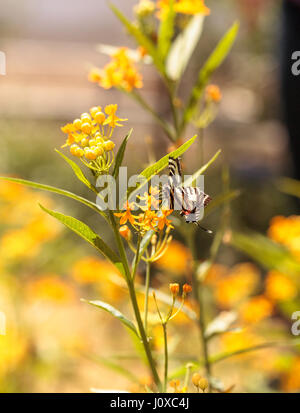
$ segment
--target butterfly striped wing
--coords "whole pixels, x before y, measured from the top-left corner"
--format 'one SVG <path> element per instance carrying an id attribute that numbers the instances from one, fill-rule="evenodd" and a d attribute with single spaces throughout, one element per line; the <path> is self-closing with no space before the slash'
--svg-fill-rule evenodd
<path id="1" fill-rule="evenodd" d="M 182 173 L 180 159 L 176 159 L 171 157 L 169 159 L 169 184 L 165 187 L 164 192 L 165 196 L 169 195 L 170 203 L 170 209 L 178 208 L 181 209 L 181 215 L 184 216 L 187 223 L 195 223 L 202 218 L 202 208 L 206 207 L 211 200 L 211 197 L 196 187 L 182 187 Z"/>

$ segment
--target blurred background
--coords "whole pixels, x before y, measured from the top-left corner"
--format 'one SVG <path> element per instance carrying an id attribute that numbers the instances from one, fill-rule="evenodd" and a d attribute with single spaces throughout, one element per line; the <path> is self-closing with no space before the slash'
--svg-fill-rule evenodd
<path id="1" fill-rule="evenodd" d="M 7 315 L 7 335 L 0 338 L 0 392 L 67 392 L 88 391 L 92 388 L 116 388 L 139 389 L 130 383 L 135 381 L 126 370 L 116 373 L 120 360 L 105 366 L 107 355 L 118 352 L 122 358 L 130 345 L 125 335 L 111 337 L 115 322 L 105 315 L 79 302 L 79 297 L 105 299 L 126 309 L 126 296 L 122 288 L 114 282 L 115 272 L 78 239 L 40 212 L 38 202 L 76 216 L 101 231 L 102 222 L 95 222 L 89 211 L 71 201 L 31 191 L 12 184 L 0 183 L 0 218 L 0 309 Z M 0 0 L 0 49 L 6 53 L 7 75 L 0 77 L 0 141 L 0 174 L 14 176 L 62 187 L 89 197 L 83 185 L 80 189 L 71 172 L 53 150 L 65 143 L 60 127 L 95 105 L 118 103 L 120 117 L 129 118 L 128 125 L 116 131 L 118 143 L 130 126 L 134 128 L 133 136 L 128 145 L 126 160 L 132 173 L 140 171 L 148 162 L 145 142 L 151 141 L 157 159 L 168 150 L 169 143 L 152 119 L 131 100 L 115 90 L 106 91 L 87 81 L 87 73 L 92 65 L 101 67 L 109 60 L 96 49 L 99 43 L 135 47 L 103 0 L 41 1 L 35 0 Z M 232 52 L 212 80 L 220 86 L 223 95 L 218 116 L 205 134 L 205 161 L 221 147 L 222 153 L 215 167 L 209 170 L 205 182 L 206 190 L 214 197 L 220 190 L 220 167 L 224 162 L 230 165 L 232 187 L 241 188 L 242 194 L 232 205 L 234 224 L 238 229 L 249 228 L 265 233 L 273 215 L 297 213 L 299 208 L 293 200 L 279 192 L 273 182 L 277 177 L 291 174 L 292 168 L 287 136 L 280 109 L 279 68 L 281 17 L 281 1 L 206 0 L 213 13 L 205 21 L 204 31 L 182 86 L 183 91 L 193 83 L 199 66 L 234 20 L 241 20 L 241 30 Z M 237 382 L 237 389 L 244 391 L 294 390 L 294 384 L 284 388 L 277 370 L 267 365 L 264 372 L 270 373 L 266 382 L 260 370 L 262 361 L 258 356 L 251 383 L 245 383 L 238 372 L 249 359 L 242 359 L 227 384 Z M 164 116 L 168 116 L 168 103 L 161 93 L 160 80 L 152 67 L 144 66 L 142 70 L 144 81 L 143 96 Z M 173 276 L 183 277 L 189 254 L 179 242 L 174 242 L 169 260 L 158 265 L 156 282 L 160 285 L 164 269 L 180 251 L 183 268 Z M 243 258 L 233 250 L 225 249 L 220 256 L 220 264 L 230 266 L 235 265 Z M 115 0 L 114 4 L 131 17 L 135 0 Z M 198 169 L 200 164 L 190 151 L 187 173 Z M 130 370 L 139 371 L 139 362 L 132 358 L 129 363 Z M 141 386 L 149 380 L 145 371 L 140 370 Z M 216 216 L 212 213 L 206 226 L 214 228 Z M 186 329 L 184 317 L 176 328 L 182 333 Z M 191 351 L 197 331 L 191 330 Z M 200 233 L 199 244 L 206 235 Z M 222 365 L 220 374 L 229 367 Z M 186 139 L 195 133 L 190 129 Z M 103 234 L 109 242 L 110 234 Z M 207 248 L 204 244 L 203 256 Z"/>

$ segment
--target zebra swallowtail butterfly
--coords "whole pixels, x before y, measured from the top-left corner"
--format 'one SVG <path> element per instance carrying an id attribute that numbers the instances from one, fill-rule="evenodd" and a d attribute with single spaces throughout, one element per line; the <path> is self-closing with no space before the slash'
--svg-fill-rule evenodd
<path id="1" fill-rule="evenodd" d="M 174 209 L 175 206 L 181 208 L 180 215 L 185 217 L 186 223 L 193 223 L 197 225 L 206 232 L 211 233 L 213 232 L 206 229 L 197 224 L 201 217 L 201 208 L 206 207 L 211 200 L 211 197 L 196 187 L 182 187 L 182 171 L 180 161 L 181 160 L 169 157 L 169 184 L 164 186 L 164 195 L 169 197 L 170 209 Z"/>

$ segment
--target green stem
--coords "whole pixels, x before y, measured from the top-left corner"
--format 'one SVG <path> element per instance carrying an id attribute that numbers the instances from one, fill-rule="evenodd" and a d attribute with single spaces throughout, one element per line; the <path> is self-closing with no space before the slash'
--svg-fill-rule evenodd
<path id="1" fill-rule="evenodd" d="M 151 114 L 160 125 L 163 129 L 166 134 L 171 141 L 174 142 L 176 141 L 174 134 L 169 123 L 161 118 L 159 114 L 154 111 L 151 107 L 143 98 L 140 94 L 135 91 L 133 91 L 128 95 L 132 97 L 147 111 Z"/>
<path id="2" fill-rule="evenodd" d="M 211 367 L 209 357 L 208 343 L 205 334 L 205 313 L 203 297 L 203 286 L 202 282 L 198 279 L 196 270 L 197 256 L 195 248 L 195 231 L 189 230 L 186 237 L 187 243 L 189 247 L 192 254 L 193 260 L 193 266 L 192 277 L 194 298 L 197 303 L 199 308 L 198 323 L 199 328 L 200 332 L 200 336 L 202 347 L 203 352 L 204 364 L 208 381 L 211 376 Z M 210 393 L 210 384 L 208 390 Z"/>
<path id="3" fill-rule="evenodd" d="M 150 369 L 155 383 L 160 392 L 162 387 L 155 364 L 150 347 L 145 331 L 137 301 L 136 293 L 134 286 L 134 282 L 131 275 L 128 262 L 127 257 L 122 240 L 118 230 L 114 215 L 112 211 L 109 211 L 110 220 L 112 225 L 118 247 L 119 251 L 124 267 L 126 280 L 129 291 L 131 301 L 135 316 L 138 326 L 139 331 L 143 345 Z"/>
<path id="4" fill-rule="evenodd" d="M 146 271 L 145 290 L 145 294 L 144 313 L 144 322 L 146 334 L 147 334 L 147 330 L 148 310 L 149 292 L 150 282 L 150 274 L 151 264 L 148 260 L 146 263 Z"/>
<path id="5" fill-rule="evenodd" d="M 140 250 L 141 236 L 139 233 L 138 236 L 137 247 L 134 259 L 133 267 L 132 272 L 132 277 L 131 277 L 134 281 L 137 270 L 138 264 L 140 260 L 139 259 Z"/>
<path id="6" fill-rule="evenodd" d="M 163 391 L 165 394 L 167 390 L 168 372 L 168 352 L 167 333 L 167 323 L 163 323 L 162 325 L 163 329 L 164 339 L 164 378 Z"/>
<path id="7" fill-rule="evenodd" d="M 204 130 L 205 129 L 201 128 L 199 130 L 199 143 L 200 151 L 199 162 L 202 166 L 204 163 Z"/>

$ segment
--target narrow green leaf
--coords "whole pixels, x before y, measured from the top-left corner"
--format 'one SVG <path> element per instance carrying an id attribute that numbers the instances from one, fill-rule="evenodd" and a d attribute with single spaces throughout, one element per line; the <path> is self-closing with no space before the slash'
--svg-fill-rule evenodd
<path id="1" fill-rule="evenodd" d="M 187 151 L 189 148 L 194 142 L 198 135 L 194 135 L 194 136 L 178 148 L 172 152 L 167 155 L 166 155 L 157 162 L 154 164 L 148 167 L 143 171 L 141 172 L 140 176 L 144 177 L 148 180 L 153 176 L 160 172 L 166 167 L 168 166 L 169 158 L 170 157 L 177 158 Z"/>
<path id="2" fill-rule="evenodd" d="M 215 364 L 216 363 L 232 357 L 235 356 L 251 352 L 268 348 L 273 347 L 286 347 L 299 346 L 300 342 L 299 338 L 294 340 L 279 342 L 267 342 L 260 344 L 244 348 L 231 352 L 227 352 L 221 353 L 211 357 L 211 363 Z"/>
<path id="3" fill-rule="evenodd" d="M 221 151 L 222 150 L 218 150 L 214 156 L 203 166 L 197 171 L 187 180 L 184 182 L 184 186 L 187 187 L 192 185 L 194 181 L 196 181 L 198 177 L 202 175 L 208 168 L 217 158 L 220 155 Z"/>
<path id="4" fill-rule="evenodd" d="M 166 56 L 168 53 L 171 43 L 174 32 L 174 22 L 176 14 L 174 10 L 174 0 L 170 0 L 170 2 L 166 15 L 161 20 L 158 37 L 158 52 L 162 60 L 164 61 Z"/>
<path id="5" fill-rule="evenodd" d="M 123 376 L 135 383 L 139 383 L 139 379 L 130 371 L 122 366 L 120 364 L 118 361 L 114 361 L 109 357 L 92 356 L 88 356 L 89 359 L 104 366 L 118 374 Z"/>
<path id="6" fill-rule="evenodd" d="M 75 162 L 70 159 L 65 155 L 61 152 L 59 150 L 55 149 L 55 150 L 71 167 L 73 171 L 79 180 L 83 183 L 90 189 L 96 193 L 97 193 L 97 191 L 95 187 L 89 181 L 85 176 L 81 169 Z"/>
<path id="7" fill-rule="evenodd" d="M 110 7 L 114 13 L 125 27 L 128 31 L 131 36 L 135 39 L 138 45 L 142 46 L 146 49 L 148 54 L 153 58 L 153 62 L 161 74 L 165 72 L 163 63 L 161 59 L 153 42 L 146 36 L 142 32 L 136 25 L 130 22 L 118 8 L 111 4 Z"/>
<path id="8" fill-rule="evenodd" d="M 270 239 L 260 234 L 254 233 L 245 234 L 237 232 L 232 232 L 230 239 L 230 244 L 255 260 L 265 268 L 273 271 L 273 269 L 291 276 L 295 281 L 299 283 L 300 266 L 299 262 L 295 259 L 287 249 L 281 245 L 274 242 Z"/>
<path id="9" fill-rule="evenodd" d="M 169 157 L 177 158 L 187 151 L 187 150 L 194 142 L 198 135 L 196 135 L 190 139 L 178 148 L 172 152 L 165 156 L 155 163 L 151 165 L 141 172 L 139 176 L 144 178 L 144 182 L 140 184 L 137 188 L 129 188 L 127 193 L 127 197 L 131 196 L 131 197 L 135 195 L 138 189 L 144 185 L 155 175 L 162 171 L 163 169 L 167 167 L 169 161 Z"/>
<path id="10" fill-rule="evenodd" d="M 294 196 L 300 198 L 300 182 L 294 179 L 288 178 L 282 178 L 277 181 L 277 185 L 280 191 L 289 195 Z"/>
<path id="11" fill-rule="evenodd" d="M 139 335 L 135 326 L 132 321 L 131 321 L 127 318 L 118 310 L 109 304 L 102 301 L 97 300 L 95 301 L 91 301 L 83 299 L 80 300 L 96 307 L 101 309 L 109 313 L 114 317 L 118 319 L 119 321 L 133 332 L 135 333 L 138 338 L 140 336 Z"/>
<path id="12" fill-rule="evenodd" d="M 268 342 L 244 348 L 231 352 L 226 352 L 222 353 L 212 356 L 209 360 L 211 364 L 214 364 L 229 358 L 242 354 L 265 349 L 271 347 L 285 347 L 300 346 L 300 340 L 298 339 L 282 342 Z M 186 371 L 186 364 L 180 367 L 172 372 L 169 377 L 169 379 L 179 378 L 185 375 Z M 191 372 L 197 371 L 202 365 L 203 367 L 204 361 L 202 360 L 199 361 L 193 360 L 191 362 L 193 365 L 191 369 Z"/>
<path id="13" fill-rule="evenodd" d="M 131 135 L 133 129 L 131 129 L 127 135 L 125 137 L 117 153 L 115 160 L 115 164 L 114 168 L 113 173 L 114 178 L 117 179 L 119 174 L 119 169 L 122 164 L 127 144 L 128 141 Z"/>
<path id="14" fill-rule="evenodd" d="M 100 214 L 107 220 L 109 220 L 104 212 L 100 210 L 96 203 L 95 203 L 84 198 L 69 191 L 58 188 L 51 186 L 38 183 L 22 179 L 17 178 L 7 177 L 0 176 L 0 179 L 6 180 L 38 189 L 43 190 L 61 195 L 62 195 L 75 200 L 89 207 L 94 210 Z"/>
<path id="15" fill-rule="evenodd" d="M 84 223 L 70 216 L 65 215 L 48 209 L 40 205 L 41 209 L 58 220 L 82 238 L 89 243 L 111 261 L 122 274 L 124 274 L 124 270 L 123 265 L 119 257 L 91 228 Z"/>
<path id="16" fill-rule="evenodd" d="M 201 15 L 195 15 L 191 20 L 185 29 L 177 36 L 170 49 L 166 62 L 166 70 L 167 76 L 171 79 L 175 81 L 181 78 L 197 45 L 203 30 L 203 25 L 205 16 Z"/>
<path id="17" fill-rule="evenodd" d="M 196 108 L 198 102 L 211 76 L 214 72 L 223 62 L 230 51 L 236 38 L 238 31 L 239 27 L 239 23 L 235 22 L 229 30 L 225 34 L 211 54 L 200 71 L 195 85 L 193 89 L 186 108 L 184 114 L 184 122 L 186 123 L 190 120 L 193 115 Z"/>

